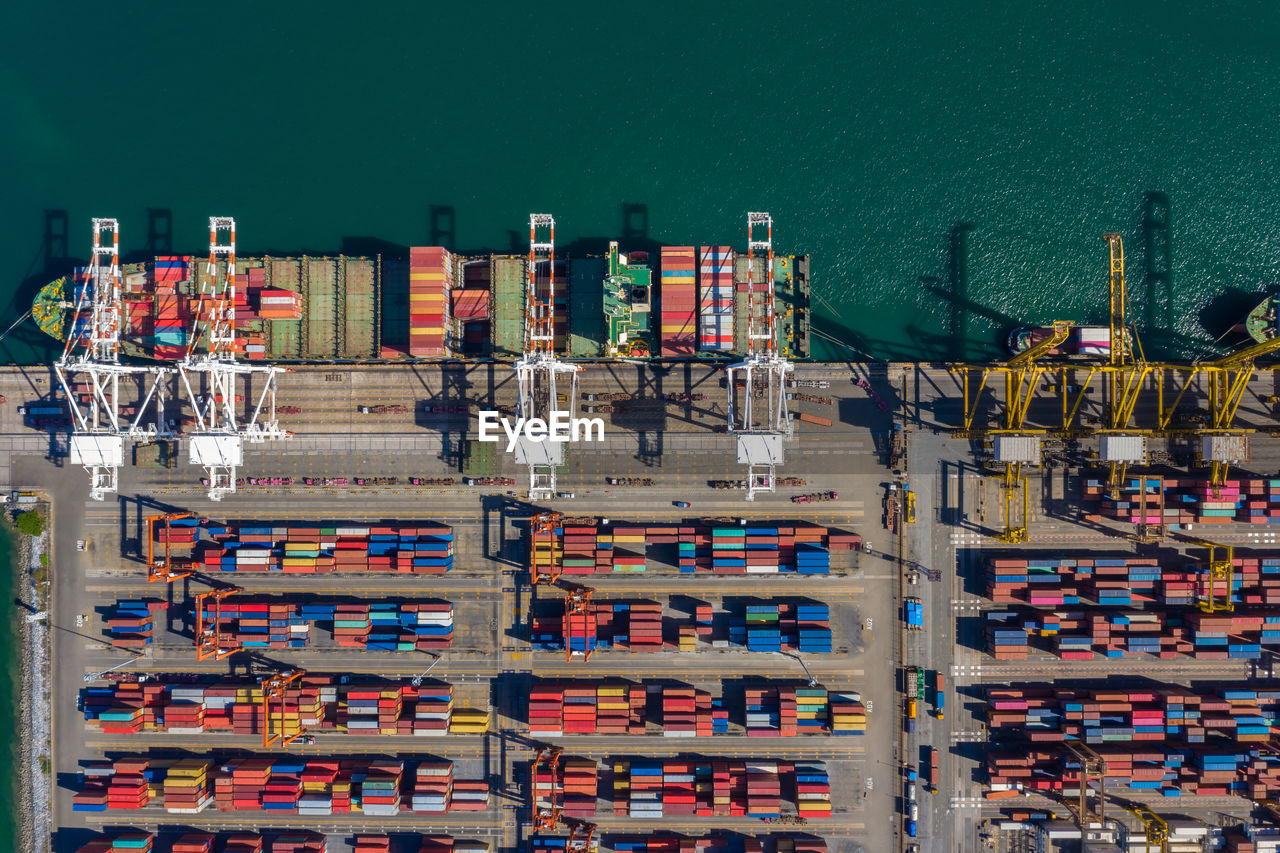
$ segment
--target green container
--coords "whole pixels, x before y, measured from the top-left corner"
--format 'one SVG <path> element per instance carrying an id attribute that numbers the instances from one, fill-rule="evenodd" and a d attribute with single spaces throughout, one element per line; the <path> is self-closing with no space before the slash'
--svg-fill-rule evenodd
<path id="1" fill-rule="evenodd" d="M 493 354 L 497 357 L 512 357 L 522 353 L 524 344 L 525 280 L 526 258 L 518 256 L 494 256 L 491 279 L 492 333 Z"/>
<path id="2" fill-rule="evenodd" d="M 337 271 L 337 261 L 329 258 L 304 258 L 303 263 L 304 278 L 303 285 L 303 320 L 305 335 L 302 354 L 305 359 L 332 359 L 338 356 L 337 343 L 338 334 L 337 323 L 338 304 Z"/>
<path id="3" fill-rule="evenodd" d="M 341 274 L 345 287 L 339 290 L 339 303 L 345 318 L 341 326 L 343 337 L 340 353 L 341 357 L 359 360 L 372 359 L 378 356 L 376 333 L 376 262 L 369 258 L 342 258 L 341 263 L 345 266 Z"/>

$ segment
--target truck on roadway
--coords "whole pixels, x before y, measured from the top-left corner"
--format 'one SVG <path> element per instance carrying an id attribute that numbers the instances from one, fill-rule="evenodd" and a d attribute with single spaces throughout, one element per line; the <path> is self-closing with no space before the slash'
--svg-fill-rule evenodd
<path id="1" fill-rule="evenodd" d="M 929 747 L 928 775 L 927 779 L 929 792 L 936 795 L 938 789 L 939 767 L 939 750 L 935 747 Z"/>
<path id="2" fill-rule="evenodd" d="M 941 671 L 936 671 L 934 679 L 934 700 L 936 716 L 940 720 L 944 719 L 945 705 L 945 684 L 944 677 Z"/>
<path id="3" fill-rule="evenodd" d="M 904 617 L 908 630 L 916 631 L 923 630 L 923 609 L 922 604 L 919 598 L 913 596 L 906 599 L 904 605 Z"/>
<path id="4" fill-rule="evenodd" d="M 909 698 L 914 699 L 918 697 L 919 669 L 913 665 L 907 668 L 905 679 L 906 685 L 906 693 Z"/>

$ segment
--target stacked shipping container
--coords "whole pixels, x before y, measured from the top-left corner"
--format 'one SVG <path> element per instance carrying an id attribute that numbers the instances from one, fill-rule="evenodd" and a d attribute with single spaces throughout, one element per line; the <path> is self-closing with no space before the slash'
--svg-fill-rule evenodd
<path id="1" fill-rule="evenodd" d="M 86 768 L 84 788 L 72 799 L 76 811 L 137 810 L 162 795 L 162 806 L 171 813 L 192 813 L 213 804 L 221 812 L 284 811 L 315 817 L 354 812 L 384 816 L 397 815 L 403 806 L 418 813 L 487 809 L 487 786 L 485 782 L 453 783 L 451 791 L 461 788 L 469 793 L 465 799 L 446 793 L 443 810 L 435 807 L 440 803 L 426 795 L 419 810 L 416 795 L 421 781 L 446 764 L 450 780 L 452 771 L 448 762 L 349 759 L 345 760 L 276 758 L 190 759 L 181 761 L 146 759 L 122 759 Z M 110 792 L 118 786 L 129 796 L 116 796 Z M 154 789 L 156 781 L 162 783 L 162 794 Z M 425 776 L 416 775 L 420 768 L 427 768 Z M 212 782 L 213 798 L 207 795 Z"/>
<path id="2" fill-rule="evenodd" d="M 563 798 L 563 811 L 567 816 L 577 818 L 590 818 L 596 814 L 598 793 L 598 767 L 595 759 L 567 758 L 563 762 L 562 776 Z"/>
<path id="3" fill-rule="evenodd" d="M 1208 749 L 1172 748 L 1162 744 L 1123 746 L 1109 746 L 1104 744 L 1093 748 L 1107 764 L 1107 789 L 1123 794 L 1127 792 L 1168 797 L 1191 796 L 1240 796 L 1256 800 L 1274 798 L 1280 791 L 1280 763 L 1274 756 L 1256 749 Z M 1078 791 L 1081 779 L 1080 761 L 1072 753 L 1061 748 L 1039 748 L 1032 745 L 1016 750 L 987 750 L 988 783 L 993 790 L 1027 789 L 1044 792 L 1058 792 L 1071 796 Z"/>
<path id="4" fill-rule="evenodd" d="M 453 634 L 453 606 L 447 602 L 385 602 L 350 604 L 337 604 L 320 602 L 296 603 L 224 601 L 217 612 L 212 604 L 206 602 L 203 617 L 206 625 L 216 625 L 230 644 L 253 648 L 303 648 L 308 645 L 311 623 L 324 622 L 332 625 L 334 639 L 339 646 L 391 651 L 436 650 L 450 647 Z"/>
<path id="5" fill-rule="evenodd" d="M 537 684 L 530 689 L 528 712 L 530 734 L 539 737 L 556 737 L 575 734 L 643 734 L 645 729 L 645 690 L 638 686 L 603 683 L 598 685 L 575 685 Z"/>
<path id="6" fill-rule="evenodd" d="M 1163 688 L 1156 690 L 1121 690 L 1023 687 L 995 687 L 987 689 L 987 728 L 997 736 L 1011 733 L 1036 743 L 1078 740 L 1091 744 L 1140 741 L 1177 743 L 1191 745 L 1224 741 L 1243 745 L 1269 742 L 1274 727 L 1280 726 L 1280 690 L 1261 690 L 1249 687 L 1194 691 L 1183 688 Z"/>
<path id="7" fill-rule="evenodd" d="M 732 351 L 734 343 L 734 307 L 733 274 L 734 260 L 732 247 L 703 247 L 700 255 L 699 278 L 699 332 L 698 347 L 700 351 L 718 353 Z"/>
<path id="8" fill-rule="evenodd" d="M 200 560 L 206 570 L 223 572 L 278 571 L 287 573 L 384 572 L 423 574 L 440 574 L 452 569 L 454 536 L 451 526 L 435 524 L 347 525 L 337 526 L 297 524 L 266 526 L 206 523 L 204 528 L 214 541 L 203 549 Z"/>
<path id="9" fill-rule="evenodd" d="M 259 304 L 258 315 L 264 320 L 300 320 L 302 316 L 302 309 L 298 293 L 288 290 L 263 288 L 257 291 Z"/>
<path id="10" fill-rule="evenodd" d="M 1125 607 L 1158 603 L 1171 606 L 1190 606 L 1209 597 L 1209 570 L 1206 562 L 1181 562 L 1176 566 L 1161 563 L 1157 558 L 1037 555 L 1029 556 L 1004 556 L 987 558 L 987 596 L 997 603 L 1027 602 L 1034 606 L 1077 605 L 1088 601 L 1103 606 Z M 1280 604 L 1280 557 L 1242 555 L 1234 557 L 1230 596 L 1232 603 L 1252 605 Z M 1225 580 L 1216 580 L 1215 600 L 1225 603 Z"/>
<path id="11" fill-rule="evenodd" d="M 119 648 L 132 648 L 141 649 L 151 644 L 153 638 L 155 613 L 165 611 L 168 606 L 168 602 L 153 600 L 118 600 L 114 605 L 112 615 L 107 618 L 107 631 L 111 639 L 112 646 Z"/>
<path id="12" fill-rule="evenodd" d="M 1183 611 L 995 611 L 986 613 L 988 652 L 997 659 L 1018 660 L 1027 658 L 1030 638 L 1044 639 L 1046 648 L 1064 659 L 1090 660 L 1096 653 L 1111 658 L 1120 658 L 1136 654 L 1148 654 L 1166 660 L 1184 656 L 1205 660 L 1256 659 L 1261 658 L 1263 646 L 1280 646 L 1280 611 L 1238 612 L 1225 615 L 1213 615 L 1190 609 Z"/>
<path id="13" fill-rule="evenodd" d="M 645 836 L 616 836 L 611 839 L 611 848 L 619 853 L 698 853 L 709 850 L 714 851 L 728 846 L 728 839 L 717 836 L 689 837 L 662 834 Z M 827 845 L 822 839 L 811 836 L 794 836 L 772 833 L 767 836 L 758 837 L 750 836 L 741 838 L 743 853 L 827 853 Z"/>
<path id="14" fill-rule="evenodd" d="M 412 247 L 410 251 L 409 274 L 409 355 L 416 357 L 440 357 L 448 354 L 449 296 L 453 281 L 453 261 L 451 253 L 441 247 Z"/>
<path id="15" fill-rule="evenodd" d="M 829 653 L 833 650 L 828 607 L 824 604 L 804 604 L 782 603 L 778 604 L 747 604 L 744 617 L 735 617 L 730 623 L 729 644 L 746 646 L 748 651 L 779 652 L 785 647 L 804 653 Z"/>
<path id="16" fill-rule="evenodd" d="M 645 572 L 651 561 L 674 566 L 680 573 L 753 574 L 796 572 L 803 574 L 829 574 L 830 552 L 858 550 L 861 546 L 860 535 L 800 522 L 792 526 L 742 527 L 691 525 L 612 525 L 567 522 L 555 531 L 561 546 L 563 573 L 577 575 Z M 544 549 L 554 545 L 540 540 L 531 546 Z"/>
<path id="17" fill-rule="evenodd" d="M 487 343 L 490 337 L 490 264 L 487 259 L 483 262 L 465 263 L 462 267 L 462 286 L 451 293 L 452 317 L 460 324 L 461 346 L 455 341 L 453 349 L 460 354 L 480 356 L 489 354 Z"/>
<path id="18" fill-rule="evenodd" d="M 133 734 L 145 732 L 261 734 L 261 687 L 227 682 L 201 685 L 150 682 L 133 682 L 86 688 L 82 695 L 84 720 L 108 734 Z M 285 717 L 275 729 L 305 726 L 310 733 L 387 734 L 437 736 L 449 733 L 453 710 L 452 686 L 435 684 L 409 685 L 342 683 L 332 676 L 305 675 L 299 685 L 284 690 Z"/>
<path id="19" fill-rule="evenodd" d="M 664 737 L 703 737 L 718 733 L 727 733 L 728 713 L 719 699 L 714 699 L 708 692 L 691 688 L 663 687 L 662 692 L 662 723 Z"/>
<path id="20" fill-rule="evenodd" d="M 612 764 L 614 815 L 650 819 L 684 815 L 777 818 L 782 814 L 782 788 L 784 780 L 793 781 L 798 809 L 801 815 L 815 818 L 830 816 L 830 792 L 824 762 L 791 763 L 759 760 L 713 760 L 695 759 L 617 761 Z"/>
<path id="21" fill-rule="evenodd" d="M 1118 519 L 1131 523 L 1139 523 L 1143 514 L 1142 507 L 1146 506 L 1146 522 L 1150 524 L 1209 524 L 1238 522 L 1255 524 L 1280 523 L 1280 478 L 1247 478 L 1228 480 L 1221 486 L 1214 486 L 1204 479 L 1164 479 L 1160 496 L 1151 495 L 1157 488 L 1149 483 L 1146 487 L 1149 496 L 1144 501 L 1140 493 L 1142 482 L 1135 478 L 1127 481 L 1118 499 L 1112 498 L 1104 482 L 1099 480 L 1086 480 L 1083 491 L 1085 506 L 1096 505 L 1096 511 L 1086 513 L 1085 520 Z"/>
<path id="22" fill-rule="evenodd" d="M 661 251 L 661 286 L 660 355 L 664 357 L 688 357 L 696 354 L 698 321 L 698 287 L 695 275 L 695 248 L 690 247 L 663 247 Z"/>
<path id="23" fill-rule="evenodd" d="M 159 360 L 177 360 L 183 357 L 189 342 L 190 312 L 187 298 L 178 292 L 178 285 L 191 277 L 189 258 L 167 257 L 157 258 L 153 315 L 153 354 Z"/>

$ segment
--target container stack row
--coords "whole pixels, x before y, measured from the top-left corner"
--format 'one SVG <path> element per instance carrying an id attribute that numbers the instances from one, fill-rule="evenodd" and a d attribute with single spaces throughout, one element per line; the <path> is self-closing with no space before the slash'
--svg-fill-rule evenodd
<path id="1" fill-rule="evenodd" d="M 700 853 L 718 850 L 728 846 L 728 839 L 721 836 L 710 836 L 694 837 L 660 834 L 645 836 L 616 836 L 611 839 L 611 848 L 618 853 Z M 826 841 L 813 836 L 794 836 L 771 833 L 765 837 L 747 836 L 741 838 L 743 853 L 827 853 Z"/>
<path id="2" fill-rule="evenodd" d="M 300 320 L 302 316 L 302 309 L 298 293 L 288 290 L 264 288 L 258 291 L 259 315 L 262 319 L 273 320 Z"/>
<path id="3" fill-rule="evenodd" d="M 448 525 L 323 526 L 319 525 L 258 526 L 206 524 L 204 528 L 213 541 L 204 544 L 200 560 L 206 571 L 237 572 L 329 573 L 334 572 L 388 572 L 408 574 L 442 574 L 453 567 L 454 533 Z"/>
<path id="4" fill-rule="evenodd" d="M 1132 690 L 1023 687 L 994 687 L 987 690 L 987 727 L 994 736 L 1009 734 L 1040 744 L 1076 740 L 1092 744 L 1144 741 L 1198 745 L 1210 740 L 1244 745 L 1269 742 L 1274 729 L 1280 726 L 1280 690 L 1261 690 L 1249 687 L 1199 692 L 1180 688 L 1163 688 L 1156 690 Z"/>
<path id="5" fill-rule="evenodd" d="M 728 712 L 721 699 L 712 697 L 707 691 L 690 688 L 664 687 L 662 693 L 662 723 L 664 737 L 704 737 L 728 733 Z"/>
<path id="6" fill-rule="evenodd" d="M 570 653 L 586 655 L 594 651 L 598 644 L 598 608 L 594 605 L 590 605 L 585 608 L 566 613 L 563 617 L 560 632 L 564 646 Z"/>
<path id="7" fill-rule="evenodd" d="M 598 766 L 596 760 L 572 757 L 564 759 L 562 768 L 563 810 L 566 815 L 573 818 L 588 818 L 596 815 L 598 792 Z"/>
<path id="8" fill-rule="evenodd" d="M 535 683 L 530 690 L 528 717 L 531 735 L 540 738 L 598 734 L 645 735 L 647 696 L 652 692 L 660 698 L 661 714 L 653 721 L 660 724 L 664 735 L 672 738 L 729 734 L 729 707 L 724 698 L 697 688 L 635 684 Z M 866 733 L 866 712 L 858 693 L 830 691 L 823 687 L 765 686 L 745 686 L 742 716 L 749 736 L 793 736 L 811 734 L 853 735 Z"/>
<path id="9" fill-rule="evenodd" d="M 1221 486 L 1215 486 L 1205 479 L 1164 479 L 1161 486 L 1153 486 L 1149 482 L 1135 478 L 1127 481 L 1117 498 L 1112 497 L 1104 481 L 1086 480 L 1083 491 L 1083 500 L 1092 511 L 1087 511 L 1086 520 L 1110 518 L 1136 524 L 1141 519 L 1145 505 L 1148 523 L 1180 524 L 1216 524 L 1236 522 L 1256 524 L 1280 523 L 1280 478 L 1245 478 L 1229 480 Z M 1143 487 L 1148 492 L 1144 502 L 1141 492 Z M 1158 489 L 1162 495 L 1153 495 Z"/>
<path id="10" fill-rule="evenodd" d="M 851 692 L 833 692 L 828 695 L 832 733 L 836 735 L 861 735 L 866 734 L 867 712 L 859 694 Z"/>
<path id="11" fill-rule="evenodd" d="M 490 281 L 491 267 L 488 262 L 463 264 L 461 286 L 451 291 L 451 308 L 453 319 L 460 324 L 461 348 L 455 345 L 454 349 L 464 355 L 481 356 L 488 354 L 486 344 L 490 336 Z"/>
<path id="12" fill-rule="evenodd" d="M 612 764 L 613 791 L 612 800 L 614 815 L 650 819 L 682 815 L 768 818 L 782 815 L 784 781 L 801 816 L 825 817 L 830 815 L 830 793 L 829 782 L 823 762 L 792 763 L 762 760 L 731 760 L 637 759 Z"/>
<path id="13" fill-rule="evenodd" d="M 251 360 L 266 360 L 268 337 L 263 333 L 264 324 L 254 324 L 254 320 L 265 319 L 299 320 L 302 316 L 302 307 L 296 292 L 288 290 L 274 290 L 266 287 L 266 270 L 264 266 L 252 265 L 244 268 L 242 281 L 248 286 L 238 286 L 236 297 L 236 324 L 239 352 L 242 343 L 244 355 Z M 251 295 L 258 306 L 257 312 L 249 305 Z"/>
<path id="14" fill-rule="evenodd" d="M 734 346 L 734 299 L 733 276 L 734 258 L 731 246 L 702 247 L 700 257 L 698 283 L 699 295 L 699 325 L 698 348 L 702 352 L 720 353 L 732 351 Z"/>
<path id="15" fill-rule="evenodd" d="M 172 519 L 164 525 L 157 525 L 155 533 L 157 543 L 184 546 L 190 546 L 196 542 L 200 532 L 198 519 L 194 517 Z"/>
<path id="16" fill-rule="evenodd" d="M 1145 654 L 1168 660 L 1183 656 L 1204 660 L 1260 659 L 1263 647 L 1280 646 L 1280 611 L 1243 612 L 1215 615 L 1193 610 L 1175 612 L 1117 611 L 998 611 L 985 614 L 988 653 L 1001 660 L 1025 660 L 1033 637 L 1042 648 L 1068 660 L 1091 660 L 1097 653 L 1110 659 Z"/>
<path id="17" fill-rule="evenodd" d="M 695 274 L 695 248 L 691 246 L 683 247 L 668 246 L 661 249 L 661 277 L 660 356 L 665 357 L 687 357 L 695 355 L 697 350 L 698 308 L 698 284 Z"/>
<path id="18" fill-rule="evenodd" d="M 449 294 L 452 289 L 452 256 L 446 249 L 439 247 L 412 247 L 410 251 L 409 274 L 409 355 L 416 357 L 440 357 L 448 354 Z"/>
<path id="19" fill-rule="evenodd" d="M 535 290 L 540 300 L 546 300 L 550 295 L 552 306 L 552 326 L 555 351 L 559 353 L 566 352 L 568 337 L 568 268 L 564 258 L 558 258 L 553 265 L 545 260 L 538 262 L 535 269 Z"/>
<path id="20" fill-rule="evenodd" d="M 305 648 L 309 643 L 311 623 L 331 623 L 335 642 L 340 646 L 389 651 L 430 651 L 449 648 L 453 637 L 453 606 L 447 602 L 386 602 L 347 604 L 316 602 L 298 604 L 268 601 L 250 602 L 224 601 L 217 605 L 206 600 L 202 616 L 206 626 L 215 626 L 231 644 L 252 648 Z"/>
<path id="21" fill-rule="evenodd" d="M 617 525 L 571 523 L 557 529 L 564 574 L 581 575 L 644 572 L 651 561 L 673 566 L 681 573 L 760 574 L 795 572 L 803 574 L 829 574 L 830 552 L 856 550 L 862 546 L 860 536 L 819 525 L 797 524 L 789 526 Z M 539 539 L 532 546 L 546 549 L 555 545 Z"/>
<path id="22" fill-rule="evenodd" d="M 819 818 L 830 817 L 832 812 L 831 801 L 830 781 L 824 762 L 797 762 L 794 768 L 796 780 L 796 801 L 798 814 L 802 818 Z"/>
<path id="23" fill-rule="evenodd" d="M 107 630 L 113 647 L 142 649 L 151 644 L 153 639 L 156 613 L 167 610 L 167 602 L 152 600 L 117 600 L 107 620 Z"/>
<path id="24" fill-rule="evenodd" d="M 625 647 L 631 651 L 660 651 L 663 647 L 662 605 L 655 602 L 597 602 L 588 605 L 584 612 L 573 612 L 564 616 L 535 617 L 531 639 L 536 648 L 552 650 L 567 648 L 570 652 L 577 653 L 615 647 Z"/>
<path id="25" fill-rule="evenodd" d="M 234 832 L 217 835 L 205 832 L 185 832 L 175 837 L 158 836 L 149 832 L 123 832 L 108 838 L 95 839 L 79 849 L 77 853 L 181 853 L 324 853 L 328 850 L 326 836 L 302 830 L 280 830 L 266 833 L 250 832 Z M 364 845 L 357 839 L 354 853 L 386 853 L 390 848 Z"/>
<path id="26" fill-rule="evenodd" d="M 167 257 L 163 259 L 165 267 L 156 271 L 153 323 L 153 354 L 160 360 L 177 360 L 183 357 L 189 342 L 189 331 L 191 319 L 191 308 L 186 297 L 178 293 L 178 284 L 191 279 L 189 259 Z"/>
<path id="27" fill-rule="evenodd" d="M 339 683 L 331 676 L 305 675 L 299 685 L 284 689 L 284 718 L 272 725 L 275 731 L 305 726 L 309 732 L 387 735 L 444 735 L 448 733 L 471 733 L 456 720 L 452 687 L 446 684 L 394 685 Z M 84 720 L 108 734 L 135 734 L 147 732 L 260 734 L 262 730 L 262 689 L 256 684 L 219 683 L 204 685 L 148 681 L 119 683 L 87 688 L 81 693 Z"/>
<path id="28" fill-rule="evenodd" d="M 86 767 L 84 787 L 73 797 L 75 811 L 137 810 L 155 801 L 169 813 L 198 813 L 211 805 L 221 812 L 286 812 L 313 817 L 359 812 L 369 815 L 391 816 L 403 810 L 416 811 L 413 799 L 419 767 L 437 767 L 448 762 L 426 763 L 389 760 L 297 758 L 188 759 L 179 761 L 130 758 Z M 469 783 L 471 794 L 461 803 L 455 795 L 446 796 L 444 811 L 473 810 L 487 808 L 487 783 Z"/>
<path id="29" fill-rule="evenodd" d="M 623 647 L 633 651 L 659 651 L 666 647 L 673 647 L 681 651 L 696 651 L 698 639 L 707 640 L 713 648 L 746 647 L 747 651 L 776 652 L 786 649 L 812 654 L 832 653 L 833 639 L 828 604 L 764 600 L 744 606 L 744 612 L 727 614 L 719 628 L 708 604 L 695 602 L 693 614 L 684 613 L 671 617 L 670 643 L 664 632 L 663 605 L 652 601 L 595 600 L 582 611 L 569 613 L 567 626 L 563 614 L 534 615 L 530 640 L 536 649 L 550 651 L 567 649 L 574 653 Z"/>
<path id="30" fill-rule="evenodd" d="M 832 649 L 829 609 L 827 604 L 799 604 L 785 602 L 777 604 L 747 604 L 744 616 L 730 621 L 730 644 L 747 646 L 748 651 L 763 652 L 780 652 L 785 648 L 804 653 L 830 653 Z"/>
<path id="31" fill-rule="evenodd" d="M 329 850 L 326 835 L 304 830 L 268 830 L 264 832 L 239 831 L 216 834 L 205 832 L 184 832 L 179 835 L 132 831 L 114 833 L 110 836 L 94 839 L 78 849 L 76 853 L 325 853 Z M 352 853 L 487 853 L 488 844 L 477 841 L 458 841 L 447 835 L 420 836 L 394 844 L 390 835 L 356 834 L 352 840 Z"/>
<path id="32" fill-rule="evenodd" d="M 759 737 L 781 736 L 786 737 L 808 734 L 825 734 L 831 721 L 830 700 L 826 689 L 819 687 L 776 687 L 754 688 L 748 687 L 745 692 L 745 722 L 748 736 Z"/>
<path id="33" fill-rule="evenodd" d="M 1190 606 L 1210 596 L 1210 577 L 1207 562 L 1182 561 L 1177 566 L 1147 557 L 1046 556 L 1036 555 L 1028 557 L 1002 556 L 987 559 L 987 596 L 997 603 L 1025 602 L 1035 606 L 1059 606 L 1092 603 L 1105 607 L 1128 607 L 1138 605 Z M 1280 605 L 1280 557 L 1242 555 L 1234 557 L 1229 599 L 1235 604 L 1258 605 Z M 1214 598 L 1220 603 L 1227 601 L 1226 580 L 1214 580 Z"/>
<path id="34" fill-rule="evenodd" d="M 1169 797 L 1192 796 L 1239 796 L 1259 801 L 1274 798 L 1280 791 L 1280 759 L 1261 750 L 1245 748 L 1173 748 L 1161 744 L 1110 746 L 1104 744 L 1093 749 L 1107 764 L 1107 789 L 1123 796 L 1128 792 Z M 987 750 L 987 772 L 992 790 L 1025 789 L 1040 792 L 1057 792 L 1072 795 L 1079 789 L 1081 774 L 1080 761 L 1071 751 L 1030 746 L 1022 750 Z"/>
<path id="35" fill-rule="evenodd" d="M 643 686 L 602 683 L 598 685 L 567 685 L 539 684 L 532 687 L 529 696 L 528 717 L 531 735 L 538 737 L 557 737 L 576 734 L 643 734 L 645 730 L 646 695 Z"/>

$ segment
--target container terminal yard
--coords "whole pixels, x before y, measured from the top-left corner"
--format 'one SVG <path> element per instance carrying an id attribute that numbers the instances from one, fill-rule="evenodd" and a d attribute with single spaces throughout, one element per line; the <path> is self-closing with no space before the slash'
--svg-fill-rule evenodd
<path id="1" fill-rule="evenodd" d="M 173 335 L 171 359 L 124 357 L 110 220 L 95 222 L 95 259 L 67 330 L 72 342 L 56 366 L 0 371 L 2 476 L 17 502 L 47 502 L 53 529 L 50 591 L 53 850 L 604 850 L 919 851 L 1058 849 L 1100 851 L 1275 850 L 1280 763 L 1273 649 L 1280 643 L 1276 375 L 1265 363 L 1280 338 L 1240 344 L 1231 354 L 1186 365 L 1148 363 L 1129 323 L 1120 237 L 1100 241 L 1098 292 L 1111 311 L 1105 334 L 1059 322 L 1012 336 L 1009 361 L 987 365 L 806 363 L 788 340 L 807 328 L 798 317 L 782 331 L 768 214 L 751 214 L 746 282 L 690 286 L 693 251 L 641 271 L 612 251 L 600 266 L 606 280 L 675 294 L 667 305 L 723 307 L 705 340 L 626 316 L 601 313 L 599 362 L 570 356 L 579 287 L 559 297 L 551 222 L 532 217 L 530 258 L 514 274 L 524 316 L 495 301 L 489 321 L 521 327 L 513 360 L 446 357 L 457 330 L 438 312 L 408 310 L 405 356 L 377 363 L 305 363 L 253 358 L 237 330 L 233 223 L 211 221 L 211 262 L 186 335 Z M 603 441 L 480 443 L 481 412 L 550 419 L 558 411 L 602 418 Z M 443 249 L 412 249 L 402 301 L 442 275 Z M 728 269 L 734 250 L 712 246 L 710 269 Z M 307 298 L 279 308 L 308 322 Z M 725 357 L 697 357 L 704 344 L 723 344 Z"/>

